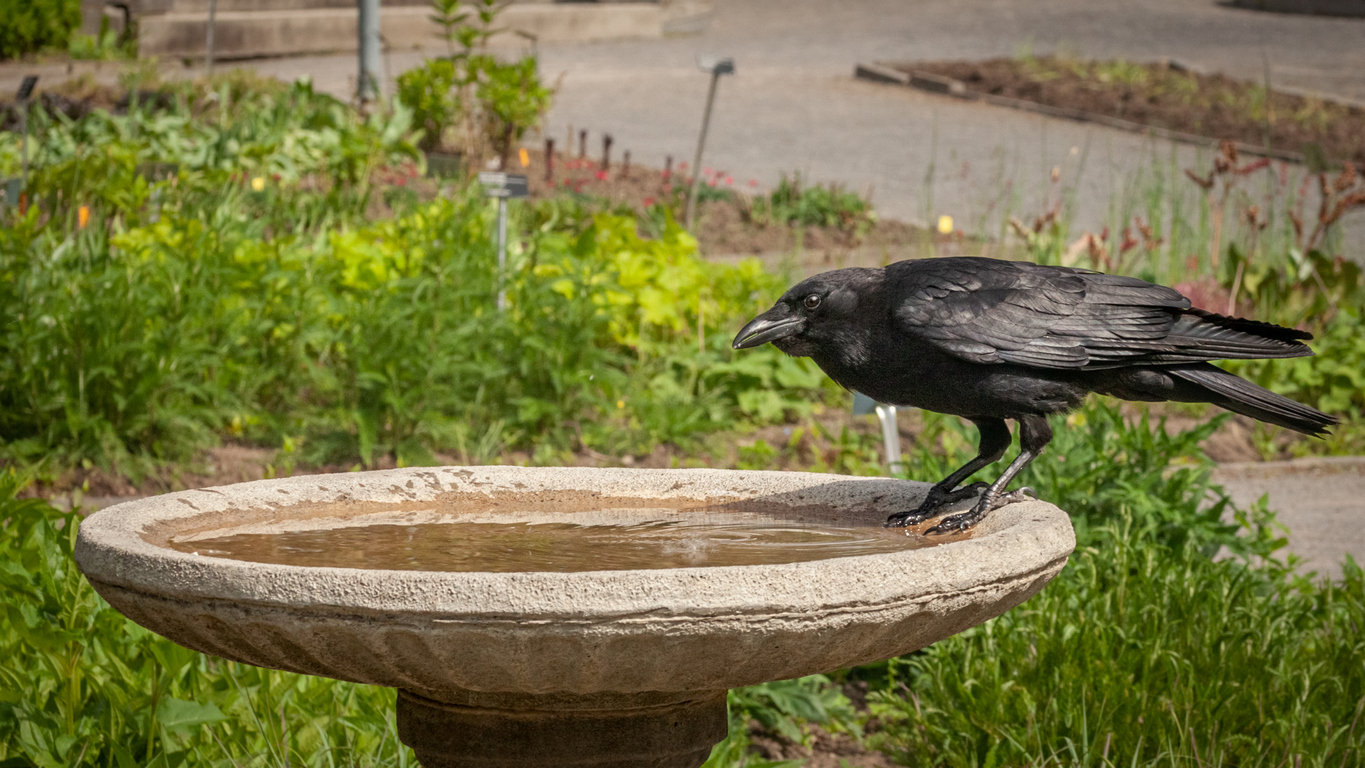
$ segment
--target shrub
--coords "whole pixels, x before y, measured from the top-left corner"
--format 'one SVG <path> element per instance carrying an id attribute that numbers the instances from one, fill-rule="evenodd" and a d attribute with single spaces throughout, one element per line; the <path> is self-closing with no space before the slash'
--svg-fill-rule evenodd
<path id="1" fill-rule="evenodd" d="M 870 203 L 858 195 L 833 185 L 825 186 L 802 186 L 799 173 L 790 178 L 783 174 L 779 184 L 767 197 L 755 200 L 753 210 L 754 219 L 778 224 L 851 229 L 869 223 L 874 216 Z"/>
<path id="2" fill-rule="evenodd" d="M 398 99 L 413 111 L 414 125 L 423 131 L 419 144 L 423 150 L 434 151 L 442 148 L 444 131 L 454 124 L 460 112 L 461 106 L 456 90 L 457 76 L 455 63 L 448 58 L 428 59 L 424 66 L 409 70 L 398 76 Z"/>
<path id="3" fill-rule="evenodd" d="M 0 60 L 11 59 L 52 46 L 65 48 L 72 31 L 81 24 L 80 0 L 0 0 Z"/>

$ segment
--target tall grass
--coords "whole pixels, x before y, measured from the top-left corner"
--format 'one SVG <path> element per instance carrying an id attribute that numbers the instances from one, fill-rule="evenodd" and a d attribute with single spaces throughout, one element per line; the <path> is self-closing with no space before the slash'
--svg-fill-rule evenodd
<path id="1" fill-rule="evenodd" d="M 1128 517 L 1108 523 L 1097 543 L 1079 550 L 1061 576 L 1028 603 L 995 620 L 887 665 L 891 685 L 874 696 L 873 713 L 884 721 L 879 743 L 909 766 L 1076 765 L 1099 766 L 1358 766 L 1365 752 L 1365 641 L 1358 631 L 1365 619 L 1365 574 L 1348 559 L 1341 583 L 1288 580 L 1276 569 L 1256 569 L 1234 560 L 1213 561 L 1189 545 L 1169 549 L 1139 534 Z"/>

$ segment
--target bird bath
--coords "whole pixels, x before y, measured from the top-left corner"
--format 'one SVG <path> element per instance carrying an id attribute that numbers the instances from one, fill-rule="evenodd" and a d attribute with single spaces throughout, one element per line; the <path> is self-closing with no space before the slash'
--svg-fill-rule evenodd
<path id="1" fill-rule="evenodd" d="M 727 732 L 725 695 L 728 688 L 828 671 L 908 653 L 1000 614 L 1038 592 L 1063 566 L 1075 543 L 1067 514 L 1047 503 L 1031 501 L 1000 508 L 964 537 L 929 539 L 880 527 L 887 514 L 917 505 L 929 486 L 905 481 L 800 473 L 688 470 L 475 467 L 407 469 L 269 480 L 158 496 L 99 510 L 82 524 L 75 557 L 97 592 L 134 621 L 189 648 L 259 666 L 398 688 L 398 733 L 426 768 L 477 766 L 698 767 Z"/>

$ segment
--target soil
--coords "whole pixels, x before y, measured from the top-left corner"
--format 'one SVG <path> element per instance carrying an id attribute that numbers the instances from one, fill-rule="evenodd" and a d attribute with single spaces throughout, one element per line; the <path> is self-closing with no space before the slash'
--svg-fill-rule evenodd
<path id="1" fill-rule="evenodd" d="M 750 725 L 751 753 L 765 760 L 775 761 L 794 760 L 804 760 L 803 768 L 893 768 L 897 765 L 886 754 L 866 748 L 850 735 L 841 733 L 831 733 L 815 725 L 807 725 L 810 746 L 791 742 L 780 735 L 763 730 L 761 726 L 755 722 Z"/>
<path id="2" fill-rule="evenodd" d="M 1060 108 L 1073 109 L 1200 136 L 1303 154 L 1311 166 L 1349 162 L 1365 166 L 1365 108 L 1271 89 L 1267 110 L 1264 84 L 1239 81 L 1220 74 L 1200 74 L 1171 63 L 1088 62 L 1056 57 L 973 61 L 943 61 L 894 64 L 894 68 L 907 72 L 923 72 L 962 81 L 968 91 L 1003 96 Z"/>
<path id="3" fill-rule="evenodd" d="M 822 257 L 859 251 L 905 258 L 900 253 L 912 248 L 923 251 L 922 255 L 946 255 L 981 246 L 959 231 L 943 234 L 900 221 L 873 217 L 844 227 L 790 226 L 757 221 L 752 213 L 754 199 L 766 193 L 754 180 L 738 179 L 722 170 L 704 176 L 707 190 L 700 196 L 693 233 L 698 239 L 701 253 L 708 258 L 724 260 L 745 256 L 803 253 Z M 543 199 L 570 194 L 589 205 L 640 211 L 658 203 L 667 203 L 681 218 L 689 179 L 683 167 L 676 171 L 626 163 L 618 156 L 605 166 L 601 157 L 574 156 L 555 151 L 552 172 L 547 176 L 544 151 L 527 151 L 528 165 L 523 167 L 516 157 L 512 159 L 510 171 L 528 175 L 531 199 Z"/>

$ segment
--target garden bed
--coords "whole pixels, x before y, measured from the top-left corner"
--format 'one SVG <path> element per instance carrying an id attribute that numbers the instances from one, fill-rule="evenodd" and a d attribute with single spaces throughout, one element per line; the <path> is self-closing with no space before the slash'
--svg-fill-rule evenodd
<path id="1" fill-rule="evenodd" d="M 691 230 L 698 240 L 701 252 L 708 257 L 789 253 L 801 250 L 813 252 L 846 251 L 853 249 L 897 249 L 924 246 L 932 251 L 955 247 L 965 239 L 961 232 L 940 233 L 897 220 L 878 218 L 869 206 L 865 214 L 857 215 L 832 203 L 824 213 L 839 223 L 819 225 L 766 220 L 761 204 L 770 191 L 759 186 L 758 181 L 735 176 L 723 170 L 703 168 L 704 189 L 699 196 L 696 224 Z M 543 151 L 530 151 L 525 169 L 514 160 L 512 171 L 528 174 L 532 200 L 568 195 L 587 203 L 626 207 L 639 212 L 657 206 L 669 208 L 679 219 L 684 215 L 688 177 L 685 163 L 675 172 L 634 164 L 627 166 L 617 158 L 604 169 L 601 158 L 556 155 L 553 172 L 547 178 Z M 849 193 L 837 187 L 826 187 L 831 197 Z"/>
<path id="2" fill-rule="evenodd" d="M 1258 147 L 1279 155 L 1300 155 L 1311 165 L 1334 165 L 1349 161 L 1365 166 L 1365 109 L 1321 98 L 1270 90 L 1268 99 L 1265 84 L 1236 80 L 1220 74 L 1201 74 L 1172 63 L 1141 64 L 1123 61 L 1084 61 L 1052 56 L 1033 58 L 898 63 L 885 66 L 917 81 L 911 84 L 967 97 L 1001 97 L 1044 106 L 1212 140 L 1232 140 L 1248 147 Z"/>

